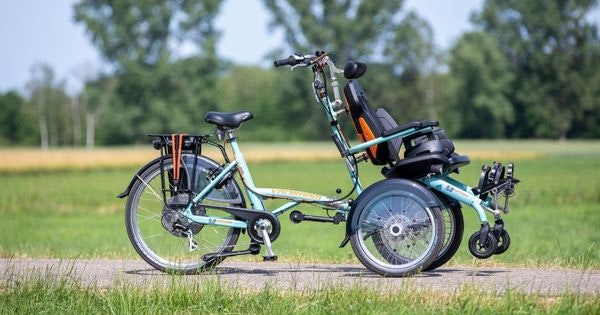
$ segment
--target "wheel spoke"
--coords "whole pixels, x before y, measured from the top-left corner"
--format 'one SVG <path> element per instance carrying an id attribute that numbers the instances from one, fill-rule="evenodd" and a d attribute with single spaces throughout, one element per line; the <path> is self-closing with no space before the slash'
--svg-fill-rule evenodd
<path id="1" fill-rule="evenodd" d="M 191 222 L 180 214 L 179 203 L 189 199 L 183 199 L 174 192 L 172 181 L 168 181 L 172 174 L 172 164 L 170 159 L 163 162 L 164 171 L 156 164 L 140 175 L 130 194 L 127 211 L 128 225 L 128 232 L 134 246 L 147 261 L 153 261 L 152 265 L 162 270 L 171 270 L 187 272 L 194 272 L 202 268 L 207 263 L 198 258 L 206 254 L 221 251 L 235 246 L 240 230 L 233 228 L 205 225 Z M 193 163 L 194 156 L 185 156 L 182 166 L 186 171 L 182 172 L 182 183 L 179 187 L 184 194 L 187 189 L 194 164 L 187 163 L 191 159 Z M 216 168 L 220 165 L 200 156 L 197 165 L 196 174 L 207 173 L 206 168 Z M 223 192 L 233 195 L 242 196 L 238 186 L 234 184 L 227 184 L 222 188 Z M 188 237 L 182 237 L 186 230 L 180 230 L 181 226 L 193 233 L 192 239 L 198 246 L 195 250 L 190 251 Z M 221 211 L 217 211 L 210 215 L 226 218 L 232 218 L 231 214 Z M 169 190 L 166 195 L 168 200 L 163 200 L 162 188 L 161 183 L 163 179 Z M 216 205 L 234 206 L 238 207 L 242 205 L 211 201 Z M 165 214 L 170 216 L 163 221 Z M 211 264 L 220 262 L 212 260 Z"/>
<path id="2" fill-rule="evenodd" d="M 444 234 L 443 225 L 441 216 L 434 217 L 432 209 L 427 207 L 426 203 L 412 194 L 390 188 L 381 190 L 369 197 L 363 197 L 363 204 L 359 204 L 359 238 L 352 241 L 353 248 L 363 263 L 373 270 L 385 274 L 394 274 L 401 275 L 413 272 L 426 267 L 434 259 Z M 373 241 L 366 241 L 370 236 Z M 386 185 L 384 180 L 381 185 Z M 435 233 L 440 233 L 437 238 Z M 434 226 L 437 230 L 433 230 Z"/>

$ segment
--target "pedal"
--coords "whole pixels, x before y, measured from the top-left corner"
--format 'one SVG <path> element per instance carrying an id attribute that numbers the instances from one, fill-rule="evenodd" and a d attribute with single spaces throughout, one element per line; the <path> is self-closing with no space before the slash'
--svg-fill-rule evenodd
<path id="1" fill-rule="evenodd" d="M 271 255 L 273 256 L 263 256 L 263 261 L 275 261 L 279 258 L 275 255 Z"/>

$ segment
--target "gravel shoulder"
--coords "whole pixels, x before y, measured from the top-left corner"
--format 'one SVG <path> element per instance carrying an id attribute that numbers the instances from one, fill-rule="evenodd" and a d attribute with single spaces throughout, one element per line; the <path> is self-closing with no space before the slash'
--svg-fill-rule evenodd
<path id="1" fill-rule="evenodd" d="M 177 281 L 193 284 L 215 281 L 223 285 L 244 288 L 250 290 L 259 290 L 267 285 L 288 291 L 316 290 L 332 286 L 341 287 L 361 286 L 384 290 L 407 288 L 418 290 L 430 290 L 438 292 L 453 292 L 466 286 L 503 294 L 506 290 L 546 295 L 559 295 L 565 293 L 600 294 L 600 270 L 553 269 L 459 266 L 444 267 L 409 278 L 383 278 L 369 271 L 361 265 L 337 264 L 308 264 L 261 262 L 254 263 L 226 261 L 210 272 L 191 276 L 167 275 L 156 270 L 141 260 L 69 260 L 47 259 L 0 259 L 0 281 L 3 283 L 42 277 L 65 277 L 76 279 L 80 284 L 93 286 L 108 287 L 121 283 L 132 285 L 168 284 Z"/>

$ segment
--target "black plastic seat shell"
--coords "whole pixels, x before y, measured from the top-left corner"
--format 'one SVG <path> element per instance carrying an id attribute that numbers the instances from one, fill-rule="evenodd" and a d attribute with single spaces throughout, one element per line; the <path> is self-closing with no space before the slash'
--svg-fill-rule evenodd
<path id="1" fill-rule="evenodd" d="M 385 130 L 383 131 L 382 136 L 388 136 L 411 128 L 416 128 L 418 129 L 428 127 L 435 127 L 439 126 L 439 122 L 438 121 L 430 120 L 427 120 L 423 121 L 416 121 L 410 122 L 394 128 Z"/>
<path id="2" fill-rule="evenodd" d="M 452 153 L 451 155 L 437 154 L 430 154 L 402 159 L 396 163 L 393 167 L 387 167 L 382 170 L 383 175 L 387 178 L 398 178 L 396 177 L 414 179 L 422 177 L 432 173 L 438 173 L 441 171 L 453 171 L 470 163 L 470 160 L 468 156 Z"/>
<path id="3" fill-rule="evenodd" d="M 233 129 L 237 128 L 244 122 L 249 120 L 253 118 L 253 113 L 249 111 L 243 111 L 231 113 L 225 112 L 218 112 L 210 111 L 205 116 L 205 122 L 216 125 L 220 127 L 225 127 Z"/>

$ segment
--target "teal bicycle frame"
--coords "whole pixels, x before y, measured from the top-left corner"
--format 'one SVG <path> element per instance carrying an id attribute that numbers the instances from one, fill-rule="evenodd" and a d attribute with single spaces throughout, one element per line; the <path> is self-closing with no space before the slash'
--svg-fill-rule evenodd
<path id="1" fill-rule="evenodd" d="M 141 167 L 118 198 L 129 196 L 126 206 L 126 225 L 129 238 L 137 253 L 152 266 L 162 271 L 193 273 L 212 268 L 228 257 L 260 253 L 264 244 L 264 261 L 278 260 L 271 245 L 281 234 L 280 216 L 288 211 L 292 223 L 308 221 L 338 224 L 345 221 L 345 236 L 338 247 L 343 247 L 350 243 L 356 256 L 368 269 L 384 276 L 410 276 L 420 271 L 432 270 L 446 263 L 456 252 L 462 240 L 464 224 L 460 202 L 474 209 L 482 225 L 469 239 L 469 249 L 474 256 L 481 259 L 504 253 L 511 242 L 500 214 L 508 212 L 508 200 L 515 192 L 514 164 L 510 163 L 505 167 L 499 162 L 482 167 L 478 185 L 472 188 L 451 177 L 452 172 L 469 163 L 468 157 L 456 153 L 453 144 L 436 121 L 415 121 L 399 126 L 385 110 L 372 108 L 360 84 L 353 82 L 366 72 L 366 64 L 349 61 L 342 70 L 337 68 L 325 52 L 318 51 L 313 55 L 294 54 L 287 58 L 274 61 L 274 66 L 311 67 L 313 75 L 313 91 L 317 102 L 322 106 L 331 129 L 331 137 L 346 166 L 352 189 L 342 198 L 340 189 L 332 196 L 281 188 L 262 188 L 256 186 L 235 133 L 241 124 L 253 118 L 252 112 L 207 112 L 204 121 L 215 126 L 217 143 L 205 135 L 169 134 L 152 134 L 154 148 L 160 151 L 160 156 Z M 367 187 L 363 186 L 358 175 L 359 163 L 367 160 L 382 167 L 383 180 Z M 351 145 L 342 131 L 337 117 L 348 113 L 362 143 Z M 220 163 L 202 154 L 203 144 L 219 149 L 223 158 Z M 327 215 L 307 215 L 295 208 L 308 204 L 326 210 Z M 342 101 L 336 76 L 341 74 L 350 81 L 344 87 L 345 105 Z M 251 239 L 247 249 L 236 247 L 241 232 Z M 492 228 L 487 219 L 487 212 L 491 212 L 495 220 Z M 279 200 L 278 204 L 264 203 L 265 198 Z M 504 206 L 499 206 L 498 199 L 504 197 Z M 227 152 L 226 146 L 230 147 L 232 154 Z M 157 193 L 159 184 L 162 194 Z"/>
<path id="2" fill-rule="evenodd" d="M 346 219 L 351 208 L 348 201 L 307 192 L 275 188 L 260 188 L 256 187 L 241 149 L 238 144 L 234 130 L 227 130 L 226 134 L 227 140 L 234 154 L 234 160 L 223 165 L 223 170 L 205 187 L 196 195 L 184 211 L 183 215 L 193 222 L 204 224 L 246 229 L 248 222 L 226 218 L 207 216 L 197 216 L 192 213 L 192 208 L 199 203 L 223 180 L 237 171 L 239 172 L 251 204 L 251 210 L 257 210 L 266 211 L 262 198 L 289 200 L 288 202 L 275 209 L 271 213 L 278 216 L 300 204 L 305 203 L 317 204 L 325 208 L 336 210 L 342 213 Z M 432 131 L 433 127 L 417 128 L 409 128 L 390 135 L 377 138 L 351 147 L 337 123 L 337 115 L 343 111 L 336 75 L 343 72 L 336 68 L 332 61 L 328 60 L 327 65 L 330 70 L 331 85 L 336 99 L 331 101 L 326 93 L 319 93 L 315 89 L 315 95 L 325 95 L 317 99 L 324 107 L 330 124 L 334 140 L 345 162 L 352 184 L 358 196 L 362 192 L 363 188 L 358 177 L 357 164 L 367 158 L 355 158 L 355 154 L 361 153 L 370 147 L 379 144 L 398 138 L 403 138 L 424 130 Z M 470 187 L 450 177 L 448 173 L 425 176 L 417 180 L 423 184 L 449 197 L 473 208 L 482 224 L 487 223 L 486 211 L 492 212 L 496 220 L 500 219 L 500 211 L 495 200 L 491 196 L 482 201 L 477 194 L 476 196 Z M 315 76 L 315 80 L 320 80 L 319 76 Z M 501 209 L 505 212 L 509 209 Z"/>

